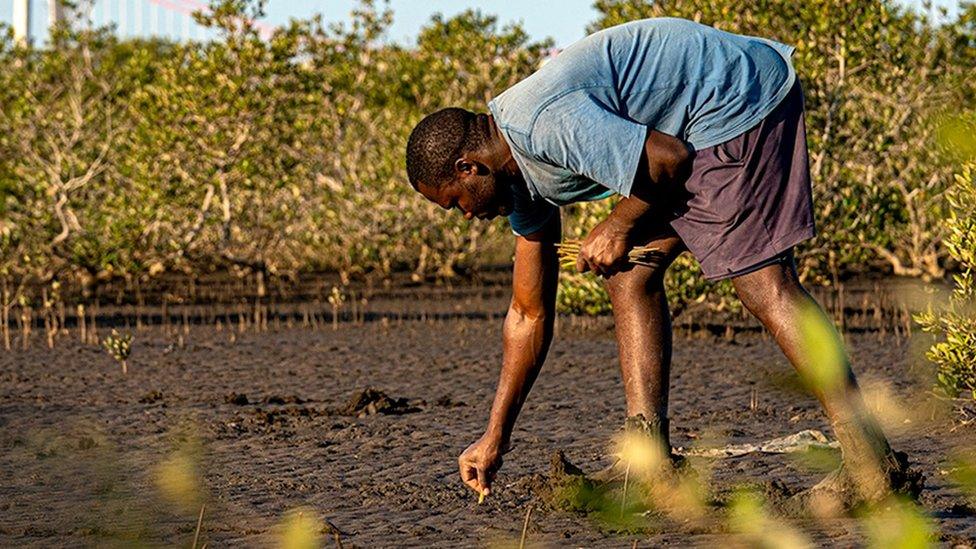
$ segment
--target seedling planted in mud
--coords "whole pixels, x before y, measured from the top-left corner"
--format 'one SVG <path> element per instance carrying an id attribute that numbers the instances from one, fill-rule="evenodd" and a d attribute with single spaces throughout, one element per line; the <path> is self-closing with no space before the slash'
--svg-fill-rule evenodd
<path id="1" fill-rule="evenodd" d="M 628 263 L 634 265 L 638 265 L 650 267 L 658 267 L 663 254 L 658 248 L 643 246 L 638 246 L 631 249 L 628 253 Z M 569 240 L 557 245 L 557 252 L 559 259 L 560 266 L 567 269 L 575 269 L 582 245 L 582 241 L 578 240 Z"/>
<path id="2" fill-rule="evenodd" d="M 128 333 L 119 333 L 117 330 L 113 329 L 110 335 L 105 338 L 103 345 L 109 354 L 117 361 L 121 364 L 123 374 L 127 374 L 127 360 L 130 355 L 131 347 L 132 335 Z"/>
<path id="3" fill-rule="evenodd" d="M 338 329 L 339 312 L 346 299 L 345 295 L 337 286 L 333 286 L 328 299 L 329 302 L 332 307 L 332 325 L 334 331 Z"/>

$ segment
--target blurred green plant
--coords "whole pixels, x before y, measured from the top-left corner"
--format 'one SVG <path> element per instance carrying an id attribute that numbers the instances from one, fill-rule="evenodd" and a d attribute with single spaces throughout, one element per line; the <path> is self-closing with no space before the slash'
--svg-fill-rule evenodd
<path id="1" fill-rule="evenodd" d="M 773 549 L 795 549 L 813 546 L 807 537 L 799 530 L 787 523 L 775 517 L 766 507 L 761 494 L 746 491 L 741 491 L 733 496 L 729 504 L 728 522 L 731 530 L 739 535 L 743 545 L 750 547 L 761 547 Z"/>
<path id="2" fill-rule="evenodd" d="M 277 528 L 277 540 L 275 547 L 282 549 L 316 549 L 324 546 L 325 540 L 322 533 L 327 530 L 325 525 L 312 510 L 305 508 L 290 510 Z"/>
<path id="3" fill-rule="evenodd" d="M 916 315 L 915 319 L 926 332 L 935 334 L 941 339 L 931 346 L 925 356 L 937 366 L 937 379 L 941 388 L 951 396 L 967 395 L 976 400 L 976 165 L 967 165 L 956 178 L 956 183 L 947 190 L 946 197 L 950 207 L 944 223 L 948 233 L 944 242 L 951 257 L 960 264 L 961 273 L 952 276 L 955 284 L 947 304 L 939 309 L 930 307 L 928 311 Z"/>
<path id="4" fill-rule="evenodd" d="M 891 498 L 875 506 L 864 518 L 869 547 L 873 549 L 922 549 L 935 546 L 936 537 L 930 520 L 919 506 L 912 501 L 895 498 Z"/>
<path id="5" fill-rule="evenodd" d="M 835 394 L 844 387 L 847 380 L 848 362 L 843 344 L 838 338 L 838 333 L 831 322 L 816 304 L 808 304 L 801 313 L 798 326 L 801 337 L 801 356 L 806 365 L 800 373 L 806 386 L 816 394 Z"/>
<path id="6" fill-rule="evenodd" d="M 976 161 L 976 114 L 960 115 L 955 114 L 947 117 L 938 127 L 937 139 L 945 154 L 952 159 L 962 164 Z"/>
<path id="7" fill-rule="evenodd" d="M 190 422 L 179 426 L 170 433 L 171 449 L 167 457 L 155 467 L 153 477 L 155 485 L 162 499 L 178 511 L 188 517 L 195 517 L 206 500 L 207 495 L 203 479 L 202 463 L 204 450 L 203 443 L 197 434 L 198 427 Z"/>
<path id="8" fill-rule="evenodd" d="M 951 461 L 953 465 L 950 477 L 961 488 L 972 503 L 976 505 L 976 451 L 971 449 L 967 451 L 958 452 Z"/>

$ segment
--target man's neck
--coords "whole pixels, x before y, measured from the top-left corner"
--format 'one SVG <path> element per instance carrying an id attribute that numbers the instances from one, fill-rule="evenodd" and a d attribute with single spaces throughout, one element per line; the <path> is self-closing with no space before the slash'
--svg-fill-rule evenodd
<path id="1" fill-rule="evenodd" d="M 495 123 L 493 116 L 489 114 L 489 124 L 491 140 L 490 150 L 492 155 L 497 162 L 499 170 L 510 176 L 521 176 L 520 170 L 511 151 L 510 146 L 498 127 Z"/>

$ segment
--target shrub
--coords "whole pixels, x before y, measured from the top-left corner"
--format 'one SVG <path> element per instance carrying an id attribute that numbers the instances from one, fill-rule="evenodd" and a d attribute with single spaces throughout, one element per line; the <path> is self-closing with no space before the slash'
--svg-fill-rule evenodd
<path id="1" fill-rule="evenodd" d="M 199 21 L 213 29 L 215 38 L 201 42 L 120 40 L 108 30 L 68 24 L 41 48 L 15 45 L 7 27 L 0 27 L 0 281 L 13 289 L 9 303 L 17 300 L 24 279 L 35 285 L 61 279 L 146 278 L 168 270 L 194 275 L 215 270 L 285 276 L 326 269 L 344 274 L 401 271 L 442 275 L 496 264 L 510 253 L 512 243 L 503 223 L 475 223 L 444 213 L 409 189 L 403 169 L 403 148 L 410 129 L 423 115 L 450 104 L 483 111 L 486 101 L 531 73 L 545 57 L 551 42 L 532 42 L 521 25 L 501 26 L 496 18 L 474 11 L 431 20 L 410 48 L 383 40 L 393 18 L 387 3 L 361 0 L 349 25 L 326 26 L 318 19 L 295 21 L 264 38 L 249 22 L 262 14 L 262 1 L 216 0 Z M 951 179 L 939 150 L 928 145 L 937 113 L 957 111 L 974 100 L 974 7 L 961 8 L 959 17 L 938 26 L 894 2 L 699 0 L 598 0 L 596 29 L 640 17 L 675 14 L 733 31 L 763 35 L 797 45 L 796 63 L 806 90 L 811 155 L 821 235 L 798 254 L 802 274 L 820 283 L 881 260 L 899 275 L 940 276 L 945 264 L 942 190 Z M 681 257 L 667 279 L 675 311 L 697 301 L 731 304 L 729 286 L 705 284 L 691 258 Z M 594 279 L 568 291 L 575 277 L 564 275 L 562 307 L 606 313 L 609 307 L 601 284 Z M 612 201 L 570 207 L 565 215 L 568 237 L 579 237 L 609 211 Z"/>
<path id="2" fill-rule="evenodd" d="M 955 284 L 947 305 L 938 310 L 930 310 L 914 317 L 924 331 L 940 336 L 940 341 L 933 344 L 926 355 L 937 367 L 937 380 L 942 389 L 951 396 L 966 394 L 976 400 L 976 165 L 970 164 L 957 176 L 955 184 L 947 190 L 946 196 L 950 210 L 945 222 L 947 233 L 945 244 L 949 254 L 960 264 L 961 272 L 953 277 Z"/>
<path id="3" fill-rule="evenodd" d="M 436 272 L 449 277 L 455 270 L 494 263 L 507 254 L 504 225 L 470 222 L 457 215 L 445 215 L 410 189 L 403 168 L 404 144 L 411 128 L 424 114 L 450 104 L 483 109 L 485 100 L 528 75 L 545 55 L 550 42 L 532 42 L 520 25 L 501 26 L 496 18 L 471 10 L 450 18 L 436 17 L 422 29 L 414 48 L 391 45 L 382 40 L 393 19 L 385 3 L 361 0 L 350 24 L 326 26 L 318 19 L 295 21 L 264 38 L 252 22 L 262 15 L 263 1 L 215 0 L 197 21 L 213 29 L 215 38 L 201 42 L 120 40 L 107 29 L 89 30 L 81 21 L 71 21 L 43 48 L 16 46 L 5 26 L 0 28 L 0 153 L 0 279 L 14 283 L 79 278 L 146 277 L 170 270 L 193 275 L 217 269 L 285 276 L 324 269 L 344 274 L 411 270 L 420 275 Z"/>

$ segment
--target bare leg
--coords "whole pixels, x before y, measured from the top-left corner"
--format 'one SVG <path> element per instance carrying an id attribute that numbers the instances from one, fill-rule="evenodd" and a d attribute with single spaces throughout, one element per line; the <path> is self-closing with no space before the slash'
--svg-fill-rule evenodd
<path id="1" fill-rule="evenodd" d="M 793 265 L 789 264 L 774 264 L 732 280 L 741 301 L 763 324 L 771 333 L 779 346 L 800 375 L 806 380 L 823 406 L 842 446 L 845 464 L 852 469 L 862 499 L 877 499 L 890 491 L 891 475 L 906 467 L 896 457 L 882 431 L 864 404 L 840 338 L 830 320 L 815 301 L 800 284 Z M 810 330 L 823 336 L 815 342 L 819 346 L 811 349 Z M 835 356 L 838 360 L 824 366 L 823 355 Z M 825 367 L 837 369 L 826 379 L 822 371 Z"/>
<path id="2" fill-rule="evenodd" d="M 628 271 L 615 274 L 607 279 L 607 287 L 612 302 L 622 378 L 626 396 L 628 417 L 643 415 L 664 443 L 668 444 L 668 397 L 672 339 L 670 315 L 663 282 L 664 273 L 670 264 L 685 248 L 678 236 L 665 236 L 649 241 L 646 245 L 658 248 L 664 253 L 660 266 L 655 268 L 638 266 Z"/>
<path id="3" fill-rule="evenodd" d="M 811 323 L 820 323 L 819 332 L 830 337 L 829 343 L 843 356 L 843 349 L 840 337 L 830 320 L 815 301 L 801 285 L 791 264 L 774 264 L 749 274 L 733 279 L 733 285 L 746 308 L 755 315 L 769 331 L 788 359 L 804 380 L 809 381 L 823 378 L 823 373 L 816 371 L 818 364 L 816 358 L 807 356 L 805 326 L 809 329 Z M 819 385 L 814 383 L 811 388 L 832 421 L 844 420 L 860 412 L 863 406 L 860 401 L 855 377 L 845 356 L 836 364 L 830 365 L 836 367 L 834 383 Z M 832 350 L 824 349 L 822 353 L 831 354 Z"/>

